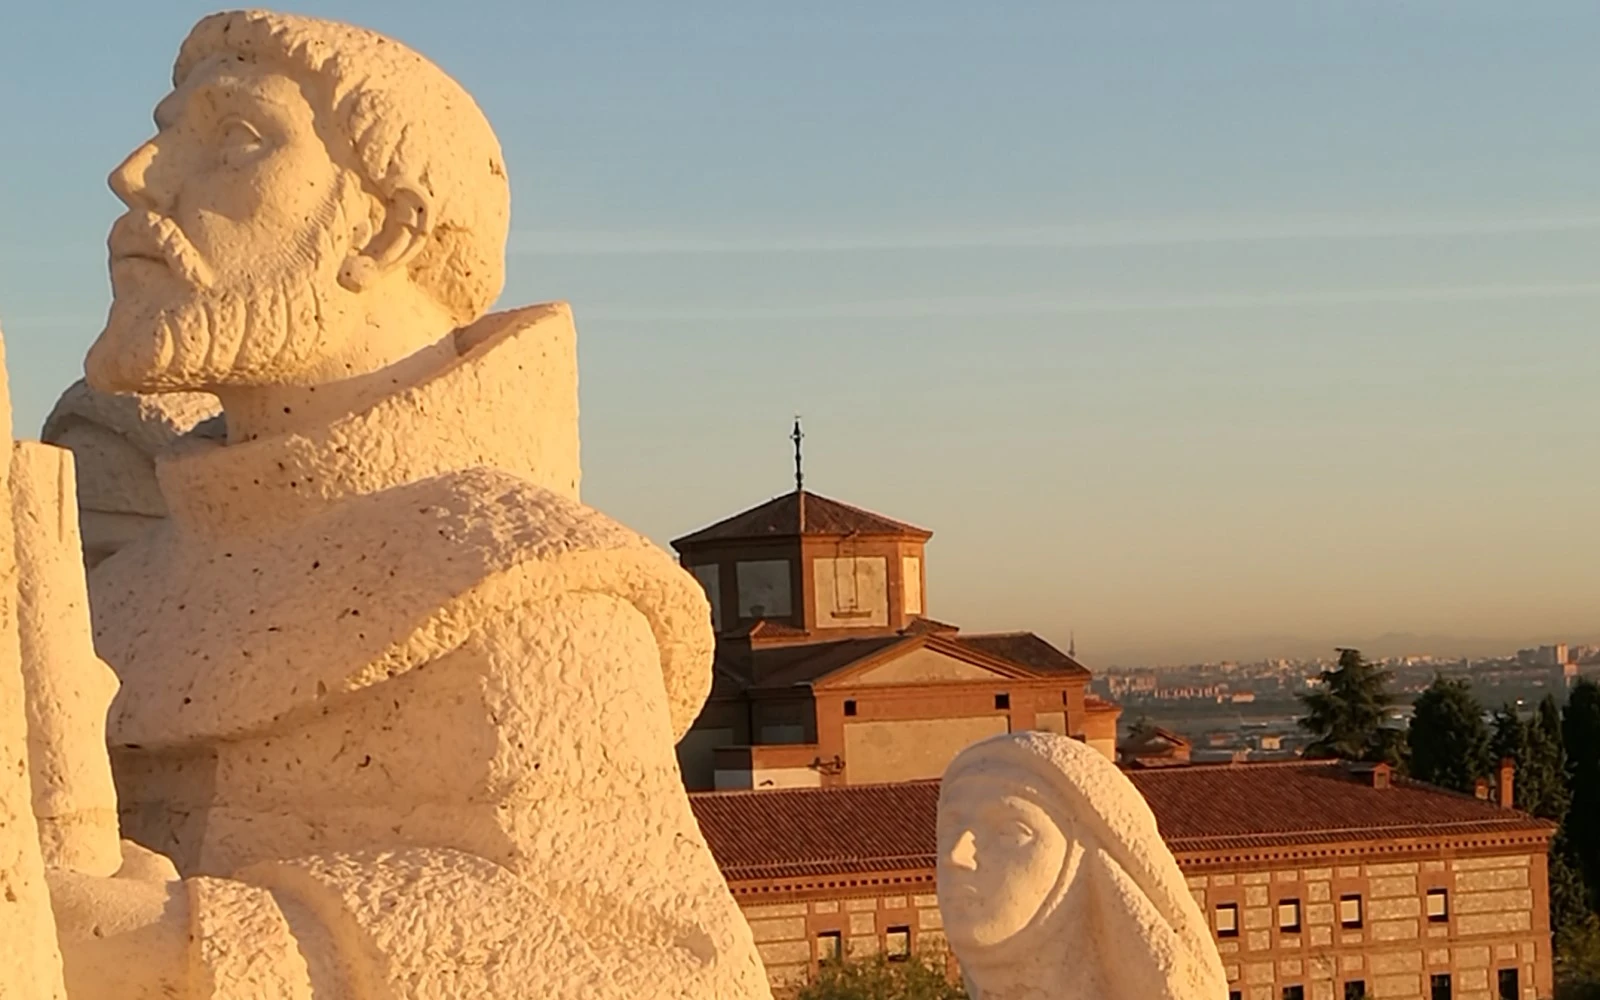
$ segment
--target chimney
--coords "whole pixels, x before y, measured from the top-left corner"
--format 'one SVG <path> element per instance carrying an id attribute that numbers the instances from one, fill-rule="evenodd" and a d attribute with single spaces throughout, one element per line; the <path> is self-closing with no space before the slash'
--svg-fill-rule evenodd
<path id="1" fill-rule="evenodd" d="M 1514 809 L 1514 797 L 1515 761 L 1512 757 L 1501 758 L 1497 769 L 1498 787 L 1498 803 L 1502 809 Z"/>
<path id="2" fill-rule="evenodd" d="M 1475 780 L 1474 792 L 1477 799 L 1487 801 L 1489 798 L 1489 784 L 1487 779 L 1481 777 Z"/>
<path id="3" fill-rule="evenodd" d="M 1381 762 L 1372 767 L 1371 776 L 1372 788 L 1381 790 L 1389 788 L 1391 783 L 1391 767 L 1386 763 Z"/>

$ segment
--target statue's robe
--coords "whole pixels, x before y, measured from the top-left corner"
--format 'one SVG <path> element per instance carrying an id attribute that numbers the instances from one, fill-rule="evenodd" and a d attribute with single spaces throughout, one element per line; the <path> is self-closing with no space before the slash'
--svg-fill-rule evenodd
<path id="1" fill-rule="evenodd" d="M 230 445 L 198 439 L 157 466 L 171 522 L 100 565 L 91 581 L 96 645 L 123 683 L 109 725 L 125 836 L 171 856 L 188 882 L 196 960 L 196 997 L 451 1000 L 458 997 L 731 1000 L 770 997 L 755 945 L 693 819 L 672 750 L 708 694 L 713 640 L 705 595 L 663 550 L 577 501 L 576 421 L 570 314 L 558 305 L 490 317 L 457 336 L 461 358 L 433 377 L 313 432 Z"/>

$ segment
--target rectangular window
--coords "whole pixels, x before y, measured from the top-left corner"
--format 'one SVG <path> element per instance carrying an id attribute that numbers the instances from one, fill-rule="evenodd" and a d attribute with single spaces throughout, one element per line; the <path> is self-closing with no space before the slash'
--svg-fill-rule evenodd
<path id="1" fill-rule="evenodd" d="M 906 961 L 911 954 L 910 927 L 889 927 L 886 932 L 885 952 L 887 957 L 890 961 Z"/>
<path id="2" fill-rule="evenodd" d="M 843 715 L 850 717 L 856 716 L 857 712 L 857 705 L 855 700 L 851 699 L 846 699 L 843 704 Z"/>
<path id="3" fill-rule="evenodd" d="M 1215 921 L 1216 933 L 1218 937 L 1236 937 L 1238 933 L 1238 905 L 1230 903 L 1218 905 L 1215 911 Z"/>
<path id="4" fill-rule="evenodd" d="M 1450 974 L 1433 974 L 1430 979 L 1431 985 L 1430 1000 L 1452 1000 L 1452 982 Z"/>
<path id="5" fill-rule="evenodd" d="M 1301 923 L 1301 905 L 1298 899 L 1280 900 L 1278 907 L 1278 922 L 1280 933 L 1299 933 Z"/>
<path id="6" fill-rule="evenodd" d="M 842 933 L 837 931 L 818 933 L 816 940 L 817 959 L 821 962 L 839 961 L 842 954 Z"/>
<path id="7" fill-rule="evenodd" d="M 1426 914 L 1429 922 L 1448 922 L 1448 901 L 1447 890 L 1440 888 L 1428 890 L 1426 897 Z"/>
<path id="8" fill-rule="evenodd" d="M 1282 1000 L 1305 1000 L 1305 990 L 1303 985 L 1292 985 L 1290 986 L 1285 986 L 1282 991 Z"/>
<path id="9" fill-rule="evenodd" d="M 1498 994 L 1499 1000 L 1520 1000 L 1520 994 L 1519 971 L 1514 968 L 1498 970 Z"/>
<path id="10" fill-rule="evenodd" d="M 1343 994 L 1345 1000 L 1367 1000 L 1367 995 L 1364 980 L 1351 980 L 1345 982 Z"/>
<path id="11" fill-rule="evenodd" d="M 994 708 L 1000 710 L 1009 709 L 1010 705 L 1009 693 L 1001 693 L 994 696 Z"/>
<path id="12" fill-rule="evenodd" d="M 1339 912 L 1339 917 L 1341 925 L 1346 928 L 1360 928 L 1362 924 L 1362 904 L 1360 895 L 1345 895 L 1340 897 Z"/>
<path id="13" fill-rule="evenodd" d="M 1242 991 L 1238 990 L 1230 990 L 1228 996 L 1228 1000 L 1242 1000 Z"/>

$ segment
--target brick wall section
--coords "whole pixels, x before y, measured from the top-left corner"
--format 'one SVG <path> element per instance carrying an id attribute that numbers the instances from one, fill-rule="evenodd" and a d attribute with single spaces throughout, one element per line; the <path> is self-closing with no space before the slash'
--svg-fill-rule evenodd
<path id="1" fill-rule="evenodd" d="M 1361 980 L 1370 996 L 1384 1000 L 1428 1000 L 1431 975 L 1450 974 L 1455 1000 L 1498 1000 L 1498 971 L 1517 969 L 1522 1000 L 1548 996 L 1551 988 L 1551 962 L 1546 895 L 1534 887 L 1543 883 L 1544 856 L 1517 854 L 1191 875 L 1190 889 L 1214 927 L 1218 906 L 1238 906 L 1238 935 L 1217 938 L 1231 986 L 1245 1000 L 1279 1000 L 1285 987 L 1300 985 L 1310 1000 L 1342 1000 L 1346 981 Z M 1361 927 L 1348 929 L 1340 923 L 1339 899 L 1353 894 L 1361 897 Z M 1279 928 L 1278 904 L 1288 899 L 1300 902 L 1301 922 L 1297 932 Z M 1447 918 L 1430 921 L 1426 910 L 1429 890 L 1445 890 Z"/>
<path id="2" fill-rule="evenodd" d="M 1279 1000 L 1286 986 L 1302 985 L 1309 1000 L 1343 1000 L 1345 982 L 1360 980 L 1375 1000 L 1429 1000 L 1432 974 L 1451 974 L 1454 1000 L 1499 1000 L 1498 972 L 1516 968 L 1523 1000 L 1550 996 L 1552 977 L 1544 855 L 1520 853 L 1225 872 L 1214 870 L 1187 876 L 1190 889 L 1214 930 L 1217 906 L 1238 906 L 1238 935 L 1217 939 L 1231 988 L 1244 1000 Z M 847 955 L 868 956 L 883 950 L 890 928 L 908 928 L 914 952 L 948 955 L 935 895 L 895 890 L 874 893 L 857 890 L 850 894 L 742 904 L 775 990 L 784 995 L 815 974 L 822 953 L 822 935 L 836 932 Z M 1353 895 L 1361 898 L 1362 927 L 1344 928 L 1339 919 L 1339 899 Z M 1287 900 L 1299 901 L 1301 921 L 1298 933 L 1279 928 L 1278 905 Z M 1448 917 L 1438 922 L 1427 917 L 1427 893 L 1445 889 Z"/>
<path id="3" fill-rule="evenodd" d="M 870 895 L 769 904 L 748 904 L 743 908 L 774 989 L 782 993 L 808 981 L 824 956 L 822 935 L 836 933 L 847 956 L 868 957 L 884 951 L 891 928 L 907 928 L 913 952 L 944 955 L 948 948 L 935 895 L 899 893 L 890 895 Z"/>

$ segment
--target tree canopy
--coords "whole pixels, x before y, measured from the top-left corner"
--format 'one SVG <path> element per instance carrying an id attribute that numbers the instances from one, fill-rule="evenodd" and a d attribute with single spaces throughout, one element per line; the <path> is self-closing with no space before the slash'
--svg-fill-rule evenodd
<path id="1" fill-rule="evenodd" d="M 1313 737 L 1305 756 L 1400 764 L 1404 754 L 1403 733 L 1385 724 L 1394 700 L 1387 688 L 1392 674 L 1367 661 L 1356 649 L 1340 649 L 1338 666 L 1320 673 L 1320 689 L 1298 696 L 1306 711 L 1298 724 Z"/>
<path id="2" fill-rule="evenodd" d="M 1484 711 L 1466 680 L 1436 676 L 1435 681 L 1413 702 L 1413 714 L 1408 728 L 1409 774 L 1418 780 L 1463 792 L 1473 792 L 1477 779 L 1487 777 L 1493 769 L 1490 732 L 1483 719 Z M 1522 747 L 1527 741 L 1526 733 L 1513 713 L 1505 733 L 1506 741 Z"/>
<path id="3" fill-rule="evenodd" d="M 881 956 L 823 963 L 815 979 L 800 989 L 795 1000 L 967 1000 L 968 996 L 963 986 L 948 979 L 944 957 L 938 955 L 926 956 L 914 954 L 904 960 L 891 960 Z"/>

